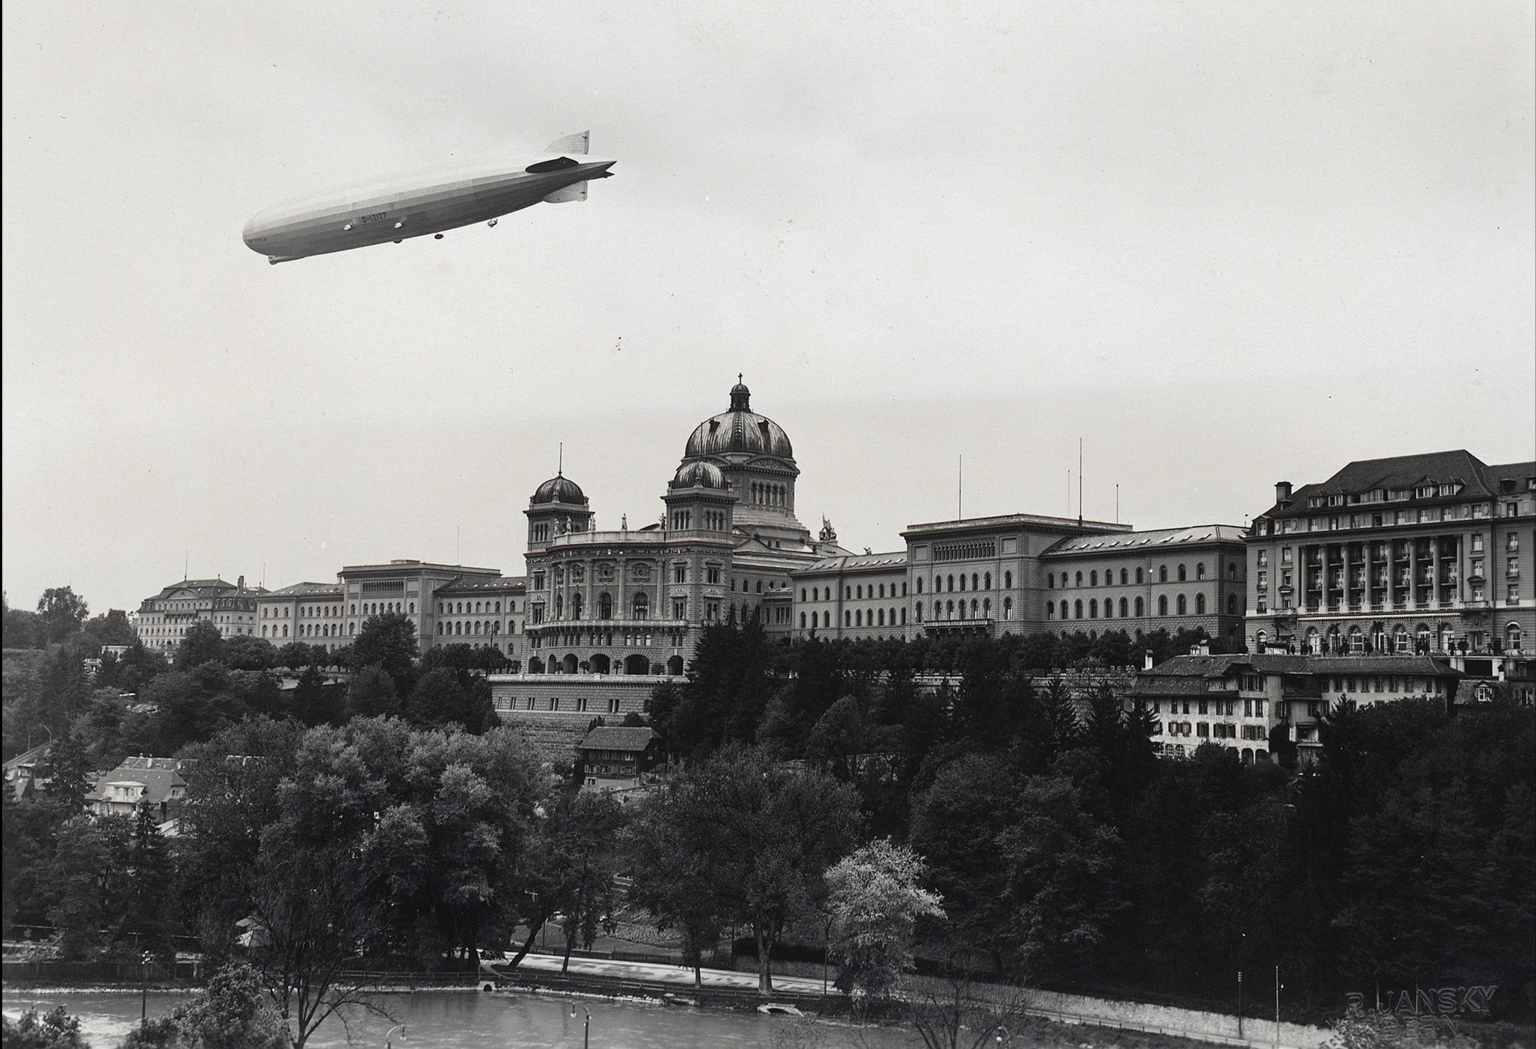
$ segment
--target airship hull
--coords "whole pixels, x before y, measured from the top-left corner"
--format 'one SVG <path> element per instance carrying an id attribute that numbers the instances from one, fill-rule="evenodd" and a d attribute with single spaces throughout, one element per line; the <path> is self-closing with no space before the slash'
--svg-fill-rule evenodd
<path id="1" fill-rule="evenodd" d="M 524 169 L 484 168 L 396 181 L 297 199 L 262 211 L 249 221 L 242 236 L 246 245 L 275 263 L 437 233 L 497 218 L 548 199 L 576 199 L 571 190 L 587 180 L 607 177 L 614 161 L 581 161 L 554 170 L 530 171 Z"/>

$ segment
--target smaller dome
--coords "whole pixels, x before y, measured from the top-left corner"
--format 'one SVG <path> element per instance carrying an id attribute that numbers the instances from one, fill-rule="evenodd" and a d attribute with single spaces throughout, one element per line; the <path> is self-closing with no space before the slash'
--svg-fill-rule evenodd
<path id="1" fill-rule="evenodd" d="M 531 504 L 563 503 L 580 505 L 587 502 L 581 487 L 561 474 L 540 484 L 531 500 Z"/>
<path id="2" fill-rule="evenodd" d="M 678 469 L 670 485 L 672 489 L 701 488 L 725 490 L 729 484 L 719 467 L 709 462 L 696 460 L 683 463 Z"/>

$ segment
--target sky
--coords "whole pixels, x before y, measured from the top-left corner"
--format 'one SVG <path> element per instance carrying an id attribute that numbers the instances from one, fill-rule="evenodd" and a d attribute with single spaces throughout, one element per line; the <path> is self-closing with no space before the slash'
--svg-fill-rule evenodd
<path id="1" fill-rule="evenodd" d="M 12 607 L 32 607 L 45 588 L 69 584 L 98 611 L 131 608 L 185 574 L 276 586 L 333 579 L 341 566 L 408 557 L 521 572 L 527 497 L 560 466 L 586 490 L 600 529 L 652 521 L 693 426 L 726 408 L 738 373 L 795 444 L 798 517 L 815 531 L 827 516 L 849 549 L 898 550 L 911 523 L 1021 511 L 1122 521 L 1146 528 L 1245 520 L 1271 506 L 1275 481 L 1320 482 L 1351 460 L 1465 447 L 1489 464 L 1536 459 L 1536 17 L 1529 2 L 1407 3 L 735 3 L 185 2 L 9 4 L 3 6 L 3 588 Z M 591 129 L 592 153 L 618 163 L 583 203 L 543 205 L 447 234 L 269 266 L 239 236 L 252 213 L 285 198 L 400 172 L 536 154 L 555 137 Z"/>

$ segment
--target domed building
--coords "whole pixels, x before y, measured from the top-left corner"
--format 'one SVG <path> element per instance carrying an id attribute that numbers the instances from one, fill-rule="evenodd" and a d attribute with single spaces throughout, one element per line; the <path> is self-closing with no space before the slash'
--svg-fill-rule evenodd
<path id="1" fill-rule="evenodd" d="M 523 625 L 525 661 L 517 673 L 492 676 L 493 698 L 502 714 L 539 712 L 584 728 L 592 715 L 641 711 L 658 677 L 681 676 L 706 627 L 755 614 L 770 632 L 787 638 L 792 632 L 791 572 L 824 557 L 846 553 L 830 535 L 818 541 L 795 516 L 795 483 L 799 473 L 789 437 L 777 423 L 751 410 L 749 389 L 740 381 L 730 392 L 729 409 L 700 423 L 687 438 L 682 459 L 661 496 L 666 509 L 659 521 L 632 530 L 624 517 L 618 531 L 593 531 L 590 502 L 578 483 L 560 473 L 539 485 L 528 504 L 526 620 Z"/>

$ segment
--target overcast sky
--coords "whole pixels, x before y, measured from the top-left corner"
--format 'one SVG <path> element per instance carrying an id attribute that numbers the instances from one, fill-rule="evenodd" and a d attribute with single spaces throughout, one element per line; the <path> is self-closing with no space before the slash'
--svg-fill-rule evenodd
<path id="1" fill-rule="evenodd" d="M 1533 265 L 1533 14 L 1528 0 L 1499 3 L 593 3 L 23 3 L 4 4 L 3 586 L 12 605 L 31 608 L 45 587 L 71 583 L 97 610 L 131 607 L 188 572 L 278 585 L 333 578 L 342 565 L 409 557 L 521 571 L 527 496 L 558 464 L 587 491 L 601 529 L 652 521 L 692 426 L 725 408 L 739 371 L 757 409 L 786 427 L 800 466 L 797 515 L 814 530 L 826 514 L 850 549 L 899 550 L 903 526 L 955 516 L 962 455 L 965 514 L 1076 513 L 1078 438 L 1083 438 L 1086 516 L 1121 519 L 1142 528 L 1244 520 L 1271 505 L 1275 480 L 1320 481 L 1350 460 L 1464 447 L 1488 463 L 1536 458 L 1536 269 Z M 593 153 L 619 162 L 584 204 L 539 205 L 485 226 L 271 267 L 239 237 L 250 214 L 283 198 L 404 170 L 539 152 L 552 138 L 591 128 Z"/>

